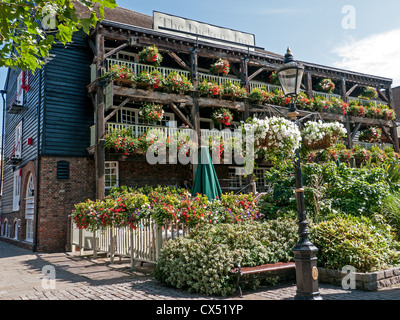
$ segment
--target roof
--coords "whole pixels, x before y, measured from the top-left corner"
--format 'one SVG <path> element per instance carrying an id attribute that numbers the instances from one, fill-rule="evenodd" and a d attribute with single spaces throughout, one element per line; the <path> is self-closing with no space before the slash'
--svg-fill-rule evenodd
<path id="1" fill-rule="evenodd" d="M 107 20 L 121 23 L 134 26 L 151 29 L 153 28 L 153 17 L 145 14 L 140 13 L 127 9 L 121 7 L 117 7 L 113 9 L 107 8 L 104 9 L 104 19 Z M 84 17 L 89 15 L 89 12 L 87 8 L 79 3 L 74 3 L 76 12 L 79 17 Z M 96 5 L 94 11 L 99 15 L 98 9 L 99 5 Z"/>

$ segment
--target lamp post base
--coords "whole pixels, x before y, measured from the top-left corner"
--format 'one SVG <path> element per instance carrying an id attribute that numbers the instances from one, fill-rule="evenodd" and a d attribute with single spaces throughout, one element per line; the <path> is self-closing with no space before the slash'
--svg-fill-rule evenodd
<path id="1" fill-rule="evenodd" d="M 321 298 L 318 287 L 318 278 L 317 259 L 316 254 L 318 250 L 311 242 L 307 242 L 306 244 L 298 245 L 291 251 L 294 253 L 294 259 L 296 267 L 296 275 L 297 289 L 296 293 L 295 300 L 322 300 L 322 296 Z"/>

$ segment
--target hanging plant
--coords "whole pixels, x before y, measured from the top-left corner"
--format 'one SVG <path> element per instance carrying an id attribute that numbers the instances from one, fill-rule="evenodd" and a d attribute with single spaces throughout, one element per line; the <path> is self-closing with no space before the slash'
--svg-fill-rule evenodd
<path id="1" fill-rule="evenodd" d="M 163 87 L 168 91 L 166 92 L 171 92 L 184 93 L 193 90 L 193 85 L 189 79 L 184 75 L 177 72 L 171 72 L 167 77 L 163 79 Z"/>
<path id="2" fill-rule="evenodd" d="M 279 79 L 277 75 L 276 71 L 273 71 L 269 77 L 269 83 L 270 83 L 274 85 L 280 85 Z"/>
<path id="3" fill-rule="evenodd" d="M 261 119 L 255 118 L 251 118 L 242 126 L 246 134 L 253 132 L 254 136 L 254 145 L 255 157 L 264 156 L 266 160 L 276 160 L 278 156 L 287 157 L 291 157 L 294 155 L 294 151 L 300 146 L 301 134 L 296 124 L 289 120 L 281 117 L 275 117 Z"/>
<path id="4" fill-rule="evenodd" d="M 320 120 L 318 121 L 310 121 L 305 124 L 305 128 L 302 131 L 302 137 L 304 144 L 307 149 L 313 150 L 326 149 L 335 144 L 338 139 L 347 135 L 347 131 L 342 124 L 338 122 L 324 123 Z"/>
<path id="5" fill-rule="evenodd" d="M 139 112 L 139 116 L 146 121 L 153 122 L 160 121 L 163 119 L 164 111 L 162 105 L 160 105 L 152 103 L 146 103 L 140 108 Z"/>
<path id="6" fill-rule="evenodd" d="M 216 110 L 212 113 L 211 118 L 216 124 L 223 124 L 226 126 L 230 126 L 231 123 L 233 119 L 233 116 L 229 109 L 223 108 L 221 108 Z"/>
<path id="7" fill-rule="evenodd" d="M 210 70 L 211 73 L 216 74 L 220 74 L 222 73 L 226 75 L 229 73 L 230 69 L 230 62 L 225 59 L 219 58 L 215 63 L 211 65 Z"/>
<path id="8" fill-rule="evenodd" d="M 140 51 L 139 54 L 139 61 L 142 63 L 150 64 L 154 66 L 160 66 L 161 63 L 163 59 L 162 55 L 159 53 L 158 48 L 154 45 L 147 47 Z"/>
<path id="9" fill-rule="evenodd" d="M 325 92 L 330 93 L 332 93 L 334 91 L 335 87 L 335 85 L 331 79 L 324 79 L 320 81 L 318 85 L 318 89 Z"/>
<path id="10" fill-rule="evenodd" d="M 381 129 L 377 127 L 369 127 L 368 129 L 361 131 L 361 132 L 358 138 L 359 140 L 360 141 L 372 143 L 377 142 L 381 137 L 382 133 L 382 129 Z"/>
<path id="11" fill-rule="evenodd" d="M 366 99 L 377 98 L 378 94 L 376 89 L 372 87 L 368 86 L 366 87 L 365 87 L 363 92 L 359 97 L 359 98 Z"/>

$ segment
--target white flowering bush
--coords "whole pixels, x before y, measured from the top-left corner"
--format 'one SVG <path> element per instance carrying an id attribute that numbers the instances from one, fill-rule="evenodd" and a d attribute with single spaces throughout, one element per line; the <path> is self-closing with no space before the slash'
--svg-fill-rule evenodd
<path id="1" fill-rule="evenodd" d="M 347 135 L 347 132 L 342 123 L 337 122 L 333 122 L 325 123 L 320 120 L 318 121 L 310 121 L 305 124 L 305 127 L 302 131 L 302 136 L 305 146 L 310 149 L 321 149 L 329 147 L 336 142 L 337 139 L 343 137 Z"/>
<path id="2" fill-rule="evenodd" d="M 252 131 L 254 132 L 254 146 L 256 155 L 261 153 L 267 159 L 272 159 L 279 154 L 285 156 L 289 157 L 293 155 L 295 150 L 300 146 L 301 138 L 301 133 L 296 124 L 289 120 L 281 117 L 275 117 L 262 119 L 254 118 L 244 124 L 244 130 L 247 134 Z"/>
<path id="3" fill-rule="evenodd" d="M 196 292 L 201 294 L 226 296 L 232 294 L 236 291 L 235 279 L 228 273 L 235 267 L 235 263 L 240 263 L 241 267 L 263 265 L 261 264 L 291 261 L 292 257 L 291 251 L 295 244 L 297 237 L 297 226 L 295 220 L 285 219 L 277 219 L 261 223 L 257 222 L 236 224 L 223 224 L 213 225 L 209 224 L 193 230 L 189 236 L 181 237 L 168 241 L 162 250 L 155 269 L 155 277 L 161 283 L 191 292 Z M 258 279 L 249 284 L 254 288 L 261 284 Z"/>

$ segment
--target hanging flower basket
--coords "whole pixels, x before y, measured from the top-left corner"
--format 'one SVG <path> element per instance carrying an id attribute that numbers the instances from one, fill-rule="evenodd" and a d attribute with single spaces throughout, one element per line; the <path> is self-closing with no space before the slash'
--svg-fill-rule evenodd
<path id="1" fill-rule="evenodd" d="M 228 109 L 224 108 L 221 108 L 214 111 L 211 116 L 212 120 L 217 124 L 223 124 L 226 126 L 230 126 L 231 123 L 233 119 L 233 115 L 232 114 Z"/>
<path id="2" fill-rule="evenodd" d="M 158 48 L 154 45 L 147 47 L 140 51 L 139 54 L 139 61 L 142 63 L 150 64 L 154 66 L 160 66 L 161 63 L 163 59 L 162 55 L 159 53 Z"/>
<path id="3" fill-rule="evenodd" d="M 367 86 L 367 87 L 364 88 L 364 91 L 361 96 L 358 97 L 360 98 L 369 99 L 373 98 L 377 98 L 378 94 L 375 88 Z"/>
<path id="4" fill-rule="evenodd" d="M 305 124 L 305 128 L 302 132 L 302 136 L 304 145 L 307 149 L 312 150 L 316 150 L 325 149 L 330 147 L 336 143 L 339 138 L 346 136 L 347 132 L 343 125 L 340 122 L 324 123 L 321 120 L 316 122 L 310 121 Z"/>
<path id="5" fill-rule="evenodd" d="M 211 65 L 210 72 L 214 74 L 223 74 L 227 75 L 229 73 L 230 69 L 230 64 L 227 60 L 220 58 L 215 63 Z"/>
<path id="6" fill-rule="evenodd" d="M 335 85 L 331 79 L 322 79 L 318 85 L 318 89 L 325 92 L 330 93 L 332 93 L 335 88 Z"/>
<path id="7" fill-rule="evenodd" d="M 162 105 L 158 105 L 153 103 L 146 103 L 140 108 L 139 112 L 139 116 L 146 121 L 150 122 L 151 123 L 155 122 L 160 121 L 163 119 L 164 111 L 162 107 Z"/>
<path id="8" fill-rule="evenodd" d="M 361 141 L 372 143 L 377 142 L 381 137 L 382 133 L 382 129 L 381 129 L 377 127 L 369 127 L 368 129 L 361 131 L 361 132 L 358 138 L 360 142 Z"/>

